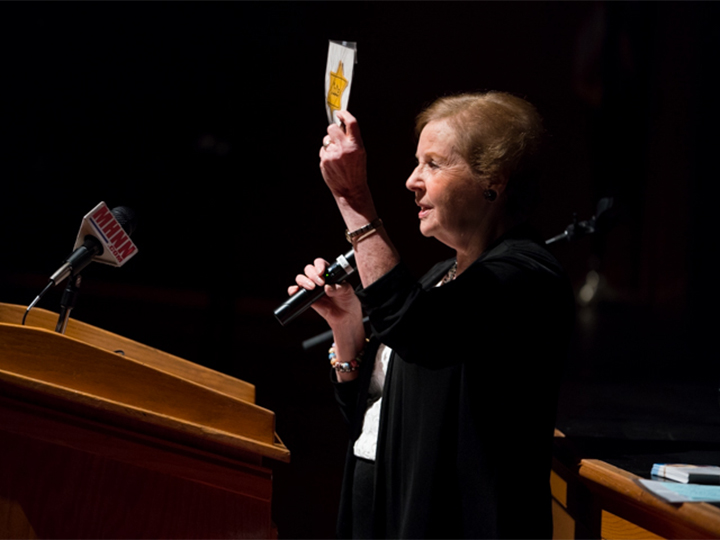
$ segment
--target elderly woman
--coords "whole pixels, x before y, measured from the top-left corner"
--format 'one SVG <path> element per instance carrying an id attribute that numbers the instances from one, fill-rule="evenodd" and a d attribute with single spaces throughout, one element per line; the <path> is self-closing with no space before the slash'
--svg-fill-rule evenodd
<path id="1" fill-rule="evenodd" d="M 552 534 L 549 477 L 558 374 L 564 358 L 573 318 L 572 292 L 561 268 L 524 220 L 532 205 L 538 173 L 536 160 L 543 129 L 539 115 L 529 102 L 506 93 L 490 92 L 441 98 L 418 116 L 417 166 L 405 183 L 417 203 L 420 231 L 455 249 L 455 258 L 435 265 L 419 282 L 410 276 L 377 215 L 366 177 L 366 159 L 357 120 L 347 112 L 337 113 L 345 128 L 330 124 L 320 152 L 322 173 L 347 226 L 346 235 L 353 245 L 362 286 L 356 293 L 349 285 L 325 285 L 322 274 L 327 262 L 318 258 L 288 291 L 324 285 L 327 295 L 312 306 L 330 325 L 335 341 L 330 352 L 336 395 L 351 431 L 338 523 L 339 537 L 440 538 L 546 538 Z M 367 341 L 362 320 L 363 307 L 371 320 L 372 334 Z"/>

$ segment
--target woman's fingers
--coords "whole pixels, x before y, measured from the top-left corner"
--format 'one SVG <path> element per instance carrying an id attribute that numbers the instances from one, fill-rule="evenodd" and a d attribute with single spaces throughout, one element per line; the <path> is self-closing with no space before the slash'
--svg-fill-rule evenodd
<path id="1" fill-rule="evenodd" d="M 342 282 L 342 283 L 326 286 L 325 291 L 328 297 L 333 298 L 340 296 L 346 295 L 354 291 L 351 285 L 346 282 Z"/>
<path id="2" fill-rule="evenodd" d="M 342 127 L 333 122 L 327 128 L 327 135 L 324 136 L 322 146 L 320 153 L 322 157 L 323 150 L 328 151 L 334 145 L 331 149 L 338 150 L 342 149 L 346 147 L 349 149 L 357 148 L 361 149 L 364 148 L 359 125 L 354 116 L 347 111 L 338 111 L 337 116 L 342 122 Z"/>
<path id="3" fill-rule="evenodd" d="M 304 289 L 313 290 L 316 286 L 315 282 L 306 275 L 304 274 L 298 274 L 295 279 L 296 284 Z"/>
<path id="4" fill-rule="evenodd" d="M 337 119 L 338 117 L 344 125 L 344 130 L 340 129 L 347 137 L 355 142 L 362 147 L 363 145 L 359 125 L 355 117 L 346 110 L 336 112 Z"/>
<path id="5" fill-rule="evenodd" d="M 324 286 L 325 284 L 324 274 L 328 263 L 324 259 L 316 258 L 313 264 L 309 264 L 305 266 L 303 274 L 298 274 L 295 279 L 296 285 L 290 286 L 287 291 L 291 295 L 298 291 L 300 287 L 305 289 L 312 290 L 317 286 Z"/>
<path id="6" fill-rule="evenodd" d="M 318 287 L 324 287 L 326 296 L 316 300 L 311 307 L 330 323 L 348 320 L 361 319 L 361 309 L 359 301 L 352 286 L 346 283 L 334 284 L 325 284 L 324 276 L 328 263 L 323 258 L 316 258 L 313 263 L 305 266 L 304 273 L 297 275 L 295 279 L 296 284 L 288 287 L 288 295 L 292 296 L 302 289 L 314 290 Z"/>
<path id="7" fill-rule="evenodd" d="M 346 135 L 342 128 L 336 124 L 334 122 L 328 126 L 326 138 L 324 138 L 324 144 L 326 139 L 330 145 L 334 143 L 337 144 L 342 145 L 342 142 L 346 139 Z"/>
<path id="8" fill-rule="evenodd" d="M 321 258 L 316 258 L 314 261 L 314 268 L 318 276 L 320 276 L 321 281 L 322 282 L 318 281 L 319 284 L 325 284 L 324 275 L 326 270 L 329 265 L 328 262 Z"/>

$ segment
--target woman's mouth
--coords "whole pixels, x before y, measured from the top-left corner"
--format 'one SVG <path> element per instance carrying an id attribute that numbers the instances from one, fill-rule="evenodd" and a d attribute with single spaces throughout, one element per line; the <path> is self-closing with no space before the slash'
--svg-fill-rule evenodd
<path id="1" fill-rule="evenodd" d="M 420 208 L 418 215 L 419 218 L 422 219 L 427 216 L 430 211 L 431 209 L 432 211 L 432 207 L 425 205 L 419 204 Z"/>

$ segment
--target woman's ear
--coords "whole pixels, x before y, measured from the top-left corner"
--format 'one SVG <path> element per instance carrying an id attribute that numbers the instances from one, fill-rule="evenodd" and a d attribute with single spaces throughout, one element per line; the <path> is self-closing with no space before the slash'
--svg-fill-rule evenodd
<path id="1" fill-rule="evenodd" d="M 483 186 L 485 199 L 494 200 L 504 194 L 506 190 L 508 181 L 507 175 L 499 173 L 489 178 L 484 179 Z M 491 192 L 495 193 L 495 198 L 490 199 L 487 192 Z"/>

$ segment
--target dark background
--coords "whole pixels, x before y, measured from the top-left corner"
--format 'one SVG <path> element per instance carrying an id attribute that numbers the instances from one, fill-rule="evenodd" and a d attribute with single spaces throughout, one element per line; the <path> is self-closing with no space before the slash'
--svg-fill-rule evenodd
<path id="1" fill-rule="evenodd" d="M 408 2 L 36 3 L 0 3 L 0 232 L 0 301 L 27 305 L 71 250 L 82 217 L 102 199 L 111 207 L 127 204 L 140 215 L 134 239 L 140 253 L 120 270 L 97 264 L 87 269 L 74 317 L 256 384 L 258 404 L 277 412 L 277 431 L 292 453 L 292 463 L 275 466 L 274 519 L 283 538 L 332 537 L 346 435 L 332 400 L 323 348 L 302 352 L 300 342 L 326 329 L 313 312 L 282 328 L 272 315 L 297 273 L 317 255 L 331 259 L 347 250 L 342 222 L 318 171 L 318 152 L 326 125 L 323 82 L 328 39 L 358 41 L 358 57 L 349 108 L 359 119 L 368 153 L 370 181 L 380 214 L 406 261 L 419 274 L 450 253 L 441 245 L 418 234 L 414 199 L 403 185 L 414 164 L 413 119 L 423 106 L 443 94 L 492 88 L 523 95 L 538 107 L 552 136 L 548 156 L 551 166 L 542 206 L 532 220 L 547 238 L 562 232 L 574 216 L 589 219 L 600 196 L 614 196 L 620 212 L 617 224 L 607 235 L 552 247 L 579 291 L 594 270 L 600 282 L 592 301 L 578 304 L 578 324 L 560 404 L 559 428 L 576 437 L 716 440 L 718 420 L 717 285 L 714 274 L 717 129 L 718 3 L 660 2 Z M 60 287 L 47 295 L 40 307 L 57 311 Z"/>

